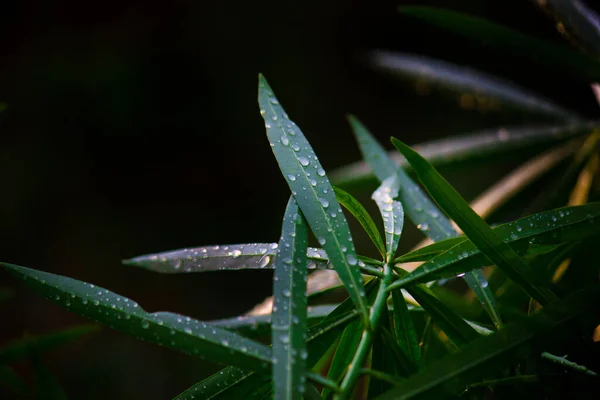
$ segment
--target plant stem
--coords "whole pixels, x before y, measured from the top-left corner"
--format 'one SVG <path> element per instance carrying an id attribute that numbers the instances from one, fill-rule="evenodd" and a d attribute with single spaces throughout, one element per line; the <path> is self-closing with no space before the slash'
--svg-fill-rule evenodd
<path id="1" fill-rule="evenodd" d="M 338 387 L 336 383 L 331 380 L 316 373 L 307 370 L 306 374 L 306 378 L 310 380 L 315 383 L 327 388 L 333 392 L 338 393 L 340 392 L 340 388 Z"/>
<path id="2" fill-rule="evenodd" d="M 564 367 L 570 368 L 575 370 L 586 374 L 592 376 L 597 376 L 597 374 L 593 371 L 584 366 L 578 364 L 574 362 L 567 360 L 566 356 L 560 357 L 547 352 L 544 352 L 541 354 L 542 358 L 552 361 Z"/>
<path id="3" fill-rule="evenodd" d="M 387 288 L 393 277 L 393 271 L 390 265 L 386 263 L 383 271 L 384 275 L 377 293 L 374 303 L 371 308 L 370 317 L 370 323 L 368 327 L 364 329 L 356 352 L 348 368 L 348 371 L 340 385 L 341 393 L 335 395 L 334 400 L 344 400 L 350 395 L 355 385 L 357 380 L 360 376 L 362 366 L 371 348 L 375 332 L 384 307 L 387 307 L 387 299 L 389 295 Z"/>

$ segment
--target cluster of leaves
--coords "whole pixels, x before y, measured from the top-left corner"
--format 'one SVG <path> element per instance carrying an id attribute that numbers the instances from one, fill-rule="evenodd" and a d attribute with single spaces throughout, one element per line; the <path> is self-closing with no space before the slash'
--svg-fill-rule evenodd
<path id="1" fill-rule="evenodd" d="M 491 388 L 533 386 L 540 389 L 550 380 L 565 381 L 576 377 L 581 384 L 597 384 L 594 370 L 555 354 L 597 354 L 592 335 L 599 322 L 600 294 L 596 267 L 577 265 L 577 256 L 599 237 L 600 203 L 586 202 L 532 214 L 492 229 L 434 168 L 430 161 L 442 163 L 485 153 L 514 150 L 536 142 L 565 142 L 577 152 L 562 181 L 596 172 L 594 122 L 504 82 L 421 58 L 379 54 L 374 60 L 382 66 L 406 74 L 421 74 L 425 62 L 428 82 L 463 91 L 472 90 L 501 106 L 508 105 L 561 120 L 553 129 L 523 127 L 510 133 L 471 135 L 431 144 L 426 149 L 428 160 L 395 137 L 392 142 L 405 161 L 397 163 L 354 116 L 348 117 L 367 166 L 381 184 L 371 195 L 381 214 L 384 235 L 360 202 L 342 188 L 334 187 L 300 128 L 290 120 L 263 76 L 259 76 L 259 103 L 270 145 L 291 192 L 278 242 L 203 247 L 132 258 L 124 263 L 163 273 L 183 273 L 238 269 L 274 269 L 272 314 L 206 322 L 169 312 L 148 313 L 133 301 L 92 284 L 7 263 L 0 264 L 44 296 L 70 310 L 144 340 L 228 366 L 178 395 L 177 399 L 248 398 L 313 399 L 446 397 L 467 391 L 477 397 Z M 533 39 L 492 23 L 448 11 L 414 7 L 402 10 L 441 26 L 524 51 L 543 44 L 541 55 L 592 82 L 600 77 L 599 63 L 589 56 Z M 310 269 L 334 269 L 349 296 L 340 303 L 310 306 L 307 290 Z M 381 255 L 380 260 L 358 255 L 343 207 L 356 218 Z M 398 256 L 397 251 L 406 219 L 412 222 L 435 243 Z M 464 279 L 478 301 L 472 302 L 447 289 L 442 282 L 459 277 Z M 368 173 L 355 165 L 332 174 L 341 186 Z M 573 285 L 561 286 L 561 279 L 568 273 L 585 275 Z M 410 165 L 426 192 L 403 169 Z M 321 247 L 308 247 L 309 229 Z M 414 271 L 405 270 L 405 262 L 422 262 Z M 590 188 L 577 181 L 575 189 L 588 195 Z M 269 336 L 268 344 L 258 339 Z"/>

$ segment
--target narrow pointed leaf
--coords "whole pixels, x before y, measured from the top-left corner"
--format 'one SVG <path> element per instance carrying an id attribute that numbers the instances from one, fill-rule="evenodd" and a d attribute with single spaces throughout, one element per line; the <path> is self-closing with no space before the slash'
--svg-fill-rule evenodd
<path id="1" fill-rule="evenodd" d="M 527 247 L 527 244 L 537 244 L 541 245 L 558 244 L 586 238 L 599 233 L 600 203 L 595 202 L 579 206 L 566 207 L 533 214 L 505 224 L 492 228 L 495 234 L 517 251 L 521 247 Z M 432 261 L 427 265 L 429 269 L 440 268 L 455 262 L 462 262 L 481 253 L 466 236 L 461 236 L 437 242 L 394 259 L 393 263 L 400 263 L 416 261 Z M 447 251 L 454 247 L 456 252 L 445 257 L 440 256 Z M 529 246 L 526 255 L 531 253 L 535 250 Z M 415 275 L 424 271 L 414 270 Z M 461 254 L 460 258 L 455 257 L 456 254 Z M 482 267 L 488 261 L 483 261 Z"/>
<path id="2" fill-rule="evenodd" d="M 229 364 L 256 370 L 264 369 L 271 361 L 271 350 L 261 344 L 242 337 L 233 333 L 181 315 L 163 312 L 151 314 L 145 311 L 135 302 L 100 287 L 70 278 L 6 263 L 0 263 L 0 265 L 17 277 L 23 279 L 34 291 L 77 314 L 108 325 L 113 328 L 147 341 L 215 362 Z"/>
<path id="3" fill-rule="evenodd" d="M 352 361 L 354 354 L 358 347 L 362 334 L 361 324 L 360 321 L 355 321 L 346 327 L 342 335 L 339 343 L 328 371 L 327 378 L 335 382 L 339 382 L 344 375 Z M 323 391 L 323 397 L 326 398 L 332 392 L 326 388 Z"/>
<path id="4" fill-rule="evenodd" d="M 365 160 L 380 181 L 384 181 L 384 177 L 395 176 L 401 189 L 399 195 L 400 200 L 406 205 L 406 213 L 416 226 L 435 242 L 458 236 L 448 219 L 429 198 L 423 191 L 403 170 L 396 167 L 394 162 L 387 155 L 384 149 L 366 128 L 357 118 L 350 116 L 349 120 L 354 132 Z M 482 271 L 471 271 L 465 278 L 468 285 L 474 292 L 491 319 L 498 328 L 502 326 L 502 321 L 493 295 L 488 286 Z"/>
<path id="5" fill-rule="evenodd" d="M 594 287 L 578 292 L 564 299 L 545 307 L 541 311 L 526 319 L 509 325 L 497 332 L 481 338 L 465 347 L 459 352 L 442 359 L 385 394 L 381 399 L 393 399 L 440 398 L 462 392 L 468 384 L 492 377 L 517 361 L 524 356 L 527 344 L 537 347 L 559 337 L 557 331 L 568 329 L 575 319 L 592 310 L 598 310 L 600 303 L 600 287 Z M 569 340 L 573 335 L 564 335 L 564 340 Z"/>
<path id="6" fill-rule="evenodd" d="M 474 69 L 427 57 L 403 53 L 378 51 L 371 55 L 371 61 L 375 68 L 396 77 L 421 80 L 432 86 L 445 90 L 461 94 L 468 94 L 472 96 L 473 107 L 495 110 L 509 108 L 531 114 L 539 115 L 554 120 L 577 121 L 582 119 L 579 115 L 558 105 L 543 97 L 511 82 Z"/>
<path id="7" fill-rule="evenodd" d="M 26 383 L 21 379 L 11 367 L 4 365 L 0 365 L 0 388 L 4 388 L 9 390 L 13 393 L 23 396 L 28 390 Z"/>
<path id="8" fill-rule="evenodd" d="M 207 246 L 187 249 L 183 249 L 161 253 L 141 256 L 122 261 L 125 264 L 144 268 L 161 273 L 178 273 L 249 269 L 272 269 L 275 263 L 278 243 L 252 243 L 250 244 L 242 244 L 215 246 Z M 324 250 L 316 248 L 309 247 L 307 251 L 308 261 L 307 265 L 309 269 L 332 269 Z"/>
<path id="9" fill-rule="evenodd" d="M 67 400 L 67 396 L 65 391 L 60 383 L 54 375 L 42 362 L 40 358 L 36 356 L 32 360 L 34 376 L 34 380 L 36 383 L 34 399 L 62 400 Z"/>
<path id="10" fill-rule="evenodd" d="M 414 324 L 405 300 L 400 290 L 392 291 L 394 330 L 397 343 L 400 348 L 415 369 L 419 369 L 422 364 L 421 350 L 419 344 L 418 335 L 415 329 Z"/>
<path id="11" fill-rule="evenodd" d="M 386 240 L 386 262 L 390 262 L 393 258 L 396 252 L 402 232 L 404 221 L 404 211 L 401 202 L 392 199 L 398 195 L 399 187 L 399 181 L 395 173 L 384 180 L 379 188 L 372 194 L 372 198 L 376 203 L 380 211 L 383 221 L 384 229 Z"/>
<path id="12" fill-rule="evenodd" d="M 556 300 L 556 296 L 548 289 L 537 284 L 535 277 L 531 269 L 515 252 L 512 248 L 502 241 L 477 213 L 472 210 L 468 204 L 444 178 L 423 158 L 408 146 L 392 137 L 393 143 L 412 165 L 417 175 L 437 203 L 457 224 L 480 250 L 484 254 L 525 290 L 528 294 L 542 304 L 547 304 L 552 301 Z"/>
<path id="13" fill-rule="evenodd" d="M 307 313 L 307 302 L 306 285 L 308 274 L 306 257 L 308 237 L 308 230 L 304 218 L 292 196 L 288 203 L 283 219 L 282 230 L 275 267 L 273 288 L 274 298 L 272 318 L 272 332 L 273 366 L 272 371 L 275 399 L 301 399 L 304 391 L 304 380 L 305 361 L 307 357 L 306 343 Z"/>
<path id="14" fill-rule="evenodd" d="M 475 40 L 484 42 L 489 45 L 508 48 L 513 54 L 535 59 L 542 63 L 559 69 L 569 74 L 576 79 L 585 79 L 591 82 L 600 81 L 600 63 L 589 57 L 565 46 L 557 45 L 553 43 L 523 34 L 508 27 L 474 16 L 445 9 L 419 6 L 404 6 L 399 8 L 400 12 L 423 20 L 434 25 L 451 31 Z M 558 4 L 563 0 L 556 0 Z"/>
<path id="15" fill-rule="evenodd" d="M 11 341 L 0 347 L 0 364 L 6 364 L 26 358 L 33 352 L 41 354 L 66 344 L 73 342 L 82 337 L 101 330 L 98 325 L 83 325 L 65 329 L 57 332 L 47 333 L 39 335 L 28 335 L 22 338 Z"/>
<path id="16" fill-rule="evenodd" d="M 295 123 L 290 120 L 274 95 L 264 77 L 259 75 L 259 102 L 269 141 L 282 173 L 288 184 L 303 214 L 317 239 L 327 253 L 328 257 L 357 307 L 364 324 L 368 325 L 368 312 L 363 298 L 364 290 L 357 257 L 348 224 L 342 212 L 330 182 L 309 143 Z"/>
<path id="17" fill-rule="evenodd" d="M 340 188 L 334 187 L 336 197 L 340 204 L 350 212 L 357 220 L 361 225 L 382 256 L 385 257 L 386 253 L 385 245 L 378 229 L 377 228 L 375 223 L 369 214 L 359 201 L 347 192 Z"/>
<path id="18" fill-rule="evenodd" d="M 549 0 L 544 2 L 535 2 L 539 5 L 543 7 L 552 14 L 567 32 L 569 37 L 574 37 L 592 54 L 597 57 L 600 55 L 600 16 L 589 7 L 582 0 L 572 0 L 568 1 L 560 0 Z"/>
<path id="19" fill-rule="evenodd" d="M 370 369 L 382 372 L 390 376 L 398 376 L 398 370 L 396 366 L 397 360 L 393 351 L 389 345 L 395 345 L 393 339 L 390 344 L 386 334 L 389 334 L 389 318 L 385 309 L 381 319 L 381 325 L 378 330 L 373 341 L 371 356 L 372 359 Z M 371 399 L 382 394 L 392 387 L 388 382 L 371 378 L 369 381 L 367 398 Z"/>
<path id="20" fill-rule="evenodd" d="M 490 156 L 507 152 L 561 141 L 588 133 L 598 124 L 594 122 L 579 122 L 571 124 L 561 125 L 504 127 L 459 135 L 418 144 L 413 148 L 435 166 L 442 166 L 457 163 L 465 160 L 482 159 L 488 160 Z M 337 185 L 343 186 L 369 179 L 374 175 L 365 162 L 359 161 L 339 168 L 328 174 Z M 406 169 L 411 167 L 404 158 L 394 150 L 386 153 L 399 168 Z"/>
<path id="21" fill-rule="evenodd" d="M 262 375 L 235 367 L 228 367 L 199 382 L 178 395 L 174 400 L 191 400 L 195 399 L 212 400 L 210 399 L 228 400 L 245 399 L 253 392 L 259 388 L 264 384 L 270 382 L 271 377 L 268 375 Z"/>
<path id="22" fill-rule="evenodd" d="M 429 289 L 424 286 L 417 285 L 417 286 L 408 287 L 407 290 L 410 294 L 432 318 L 455 346 L 459 348 L 476 339 L 480 336 L 468 323 L 440 301 Z"/>

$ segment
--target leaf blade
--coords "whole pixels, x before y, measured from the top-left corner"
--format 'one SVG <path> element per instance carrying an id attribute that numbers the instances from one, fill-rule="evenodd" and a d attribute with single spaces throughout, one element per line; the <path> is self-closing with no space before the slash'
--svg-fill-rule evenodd
<path id="1" fill-rule="evenodd" d="M 547 304 L 556 300 L 556 296 L 548 289 L 537 285 L 530 267 L 516 254 L 514 250 L 501 240 L 487 224 L 471 208 L 452 186 L 423 158 L 408 146 L 393 137 L 392 142 L 400 152 L 404 155 L 414 168 L 417 175 L 434 199 L 440 206 L 457 224 L 481 251 L 510 277 L 522 286 L 525 291 L 542 304 Z"/>
<path id="2" fill-rule="evenodd" d="M 259 75 L 259 103 L 267 132 L 267 136 L 282 173 L 311 229 L 327 253 L 335 269 L 357 307 L 364 325 L 368 327 L 369 315 L 363 298 L 364 290 L 356 253 L 347 222 L 342 212 L 332 187 L 312 148 L 296 124 L 290 121 L 263 75 Z"/>
<path id="3" fill-rule="evenodd" d="M 402 232 L 404 221 L 404 210 L 401 202 L 392 199 L 397 196 L 399 189 L 398 177 L 395 174 L 385 179 L 377 190 L 372 194 L 372 198 L 379 208 L 383 221 L 384 229 L 386 240 L 386 254 L 385 256 L 386 262 L 390 262 L 393 258 L 396 252 Z"/>
<path id="4" fill-rule="evenodd" d="M 24 279 L 26 284 L 39 294 L 80 315 L 109 325 L 113 328 L 135 336 L 141 339 L 182 352 L 220 363 L 227 363 L 255 370 L 261 370 L 271 363 L 271 351 L 263 345 L 235 334 L 190 318 L 171 313 L 147 313 L 135 302 L 97 286 L 63 276 L 6 263 L 0 263 L 0 265 L 18 278 Z"/>
<path id="5" fill-rule="evenodd" d="M 296 399 L 301 399 L 304 391 L 304 380 L 305 361 L 307 357 L 306 343 L 307 311 L 306 283 L 308 276 L 308 272 L 306 268 L 306 256 L 308 237 L 308 231 L 304 218 L 292 196 L 288 203 L 283 220 L 281 237 L 279 242 L 277 263 L 275 267 L 273 291 L 274 295 L 274 301 L 272 317 L 272 337 L 273 359 L 272 375 L 275 398 Z"/>

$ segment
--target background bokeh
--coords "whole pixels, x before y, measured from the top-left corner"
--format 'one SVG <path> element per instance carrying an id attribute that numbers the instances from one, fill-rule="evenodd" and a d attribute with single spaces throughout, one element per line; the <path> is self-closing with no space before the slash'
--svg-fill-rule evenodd
<path id="1" fill-rule="evenodd" d="M 587 84 L 560 77 L 549 67 L 434 28 L 396 13 L 396 5 L 414 3 L 447 6 L 486 17 L 536 36 L 562 42 L 551 21 L 529 1 L 322 1 L 124 1 L 106 0 L 102 2 L 5 0 L 0 11 L 0 101 L 8 106 L 0 116 L 0 260 L 70 276 L 102 286 L 138 301 L 148 311 L 174 311 L 205 320 L 241 314 L 270 294 L 272 282 L 269 271 L 163 276 L 121 265 L 119 260 L 137 255 L 197 245 L 276 241 L 289 192 L 268 145 L 257 104 L 257 73 L 264 73 L 288 113 L 304 131 L 327 170 L 358 160 L 360 155 L 343 115 L 354 112 L 385 144 L 392 135 L 412 143 L 478 129 L 523 123 L 523 117 L 505 113 L 483 114 L 461 110 L 455 98 L 419 97 L 410 84 L 399 84 L 365 65 L 365 52 L 378 48 L 425 54 L 494 73 L 528 87 L 587 116 L 597 117 L 596 104 Z M 215 370 L 216 366 L 107 330 L 48 354 L 44 359 L 71 399 L 168 399 Z M 0 303 L 0 345 L 25 333 L 44 333 L 86 321 L 39 297 L 0 271 L 0 287 L 14 291 L 14 298 Z M 468 199 L 523 160 L 526 154 L 492 162 L 451 168 L 444 172 Z M 404 249 L 420 239 L 418 231 L 408 229 Z M 27 362 L 16 366 L 26 377 L 30 372 Z M 357 247 L 368 254 L 372 249 L 361 240 Z M 369 191 L 356 194 L 366 201 Z"/>

